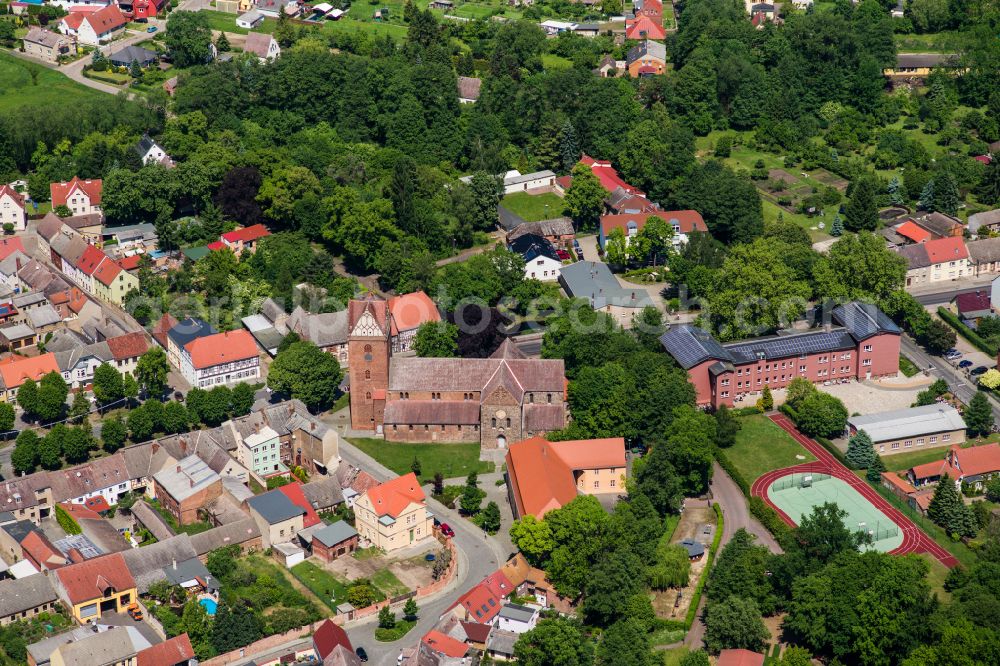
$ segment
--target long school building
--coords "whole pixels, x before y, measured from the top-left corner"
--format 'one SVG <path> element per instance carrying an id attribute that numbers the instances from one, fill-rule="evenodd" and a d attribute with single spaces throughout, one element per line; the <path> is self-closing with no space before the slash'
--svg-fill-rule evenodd
<path id="1" fill-rule="evenodd" d="M 659 338 L 665 349 L 686 371 L 696 390 L 698 405 L 704 407 L 732 406 L 737 398 L 762 392 L 765 387 L 772 390 L 784 388 L 795 378 L 802 377 L 816 383 L 849 379 L 868 379 L 898 374 L 899 365 L 900 329 L 874 305 L 851 302 L 832 309 L 833 325 L 807 331 L 723 344 L 717 342 L 707 330 L 689 325 L 673 327 Z"/>

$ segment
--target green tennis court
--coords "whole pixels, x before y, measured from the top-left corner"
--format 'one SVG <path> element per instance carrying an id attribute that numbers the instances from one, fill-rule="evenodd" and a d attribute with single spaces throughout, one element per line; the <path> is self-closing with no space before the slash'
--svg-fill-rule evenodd
<path id="1" fill-rule="evenodd" d="M 849 529 L 870 533 L 874 543 L 863 548 L 889 552 L 900 546 L 903 540 L 903 534 L 900 528 L 845 481 L 825 474 L 804 472 L 778 477 L 767 489 L 767 498 L 797 524 L 817 506 L 827 503 L 835 503 L 848 514 L 843 520 Z"/>

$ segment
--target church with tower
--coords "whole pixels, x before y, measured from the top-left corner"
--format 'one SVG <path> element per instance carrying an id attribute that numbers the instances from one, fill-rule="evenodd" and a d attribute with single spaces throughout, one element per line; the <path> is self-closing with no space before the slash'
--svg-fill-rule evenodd
<path id="1" fill-rule="evenodd" d="M 348 308 L 348 358 L 352 428 L 382 434 L 387 441 L 412 442 L 478 442 L 486 449 L 505 448 L 516 441 L 564 428 L 567 423 L 565 363 L 560 359 L 532 359 L 525 357 L 509 339 L 490 357 L 484 359 L 393 357 L 391 349 L 391 315 L 386 301 L 374 297 L 350 301 Z"/>

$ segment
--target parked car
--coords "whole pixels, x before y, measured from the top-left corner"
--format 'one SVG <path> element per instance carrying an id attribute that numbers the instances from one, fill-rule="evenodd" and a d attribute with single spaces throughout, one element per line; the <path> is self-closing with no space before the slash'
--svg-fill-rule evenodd
<path id="1" fill-rule="evenodd" d="M 158 27 L 154 26 L 149 26 L 146 31 L 148 33 L 153 33 L 157 32 Z"/>
<path id="2" fill-rule="evenodd" d="M 355 651 L 357 656 L 361 662 L 368 662 L 368 657 L 367 653 L 364 648 L 359 646 Z"/>
<path id="3" fill-rule="evenodd" d="M 978 376 L 983 374 L 987 372 L 988 368 L 985 366 L 978 366 L 969 373 L 973 376 Z"/>
<path id="4" fill-rule="evenodd" d="M 945 358 L 949 360 L 956 360 L 962 357 L 962 353 L 956 350 L 950 350 L 945 353 Z"/>
<path id="5" fill-rule="evenodd" d="M 966 358 L 965 360 L 963 360 L 958 363 L 958 367 L 963 369 L 971 367 L 974 363 Z"/>
<path id="6" fill-rule="evenodd" d="M 569 253 L 566 250 L 558 249 L 556 253 L 560 260 L 568 260 L 571 258 Z"/>
<path id="7" fill-rule="evenodd" d="M 447 537 L 454 537 L 454 532 L 452 528 L 446 523 L 442 523 L 440 526 L 440 531 Z"/>

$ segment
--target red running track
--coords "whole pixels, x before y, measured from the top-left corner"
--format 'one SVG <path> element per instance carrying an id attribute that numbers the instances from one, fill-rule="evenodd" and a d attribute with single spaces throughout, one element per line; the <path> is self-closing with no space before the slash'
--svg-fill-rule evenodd
<path id="1" fill-rule="evenodd" d="M 769 472 L 754 481 L 751 488 L 751 495 L 759 497 L 775 510 L 786 523 L 794 527 L 795 523 L 768 498 L 767 489 L 778 478 L 797 472 L 816 472 L 827 473 L 846 482 L 900 527 L 903 531 L 903 542 L 890 554 L 928 553 L 950 569 L 958 564 L 957 559 L 927 535 L 907 517 L 882 497 L 874 489 L 846 467 L 819 443 L 801 433 L 788 418 L 781 414 L 775 414 L 768 417 L 777 425 L 787 432 L 802 446 L 816 457 L 816 461 Z"/>

